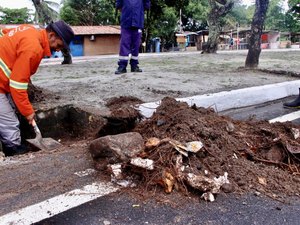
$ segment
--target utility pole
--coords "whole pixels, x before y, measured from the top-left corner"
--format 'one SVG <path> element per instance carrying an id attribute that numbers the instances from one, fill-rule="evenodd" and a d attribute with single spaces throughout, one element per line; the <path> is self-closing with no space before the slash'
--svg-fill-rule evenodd
<path id="1" fill-rule="evenodd" d="M 179 20 L 180 26 L 180 31 L 179 29 L 180 33 L 183 33 L 182 24 L 182 11 L 180 8 L 180 14 L 179 12 L 180 16 Z"/>
<path id="2" fill-rule="evenodd" d="M 239 23 L 236 23 L 237 31 L 237 51 L 239 48 Z"/>

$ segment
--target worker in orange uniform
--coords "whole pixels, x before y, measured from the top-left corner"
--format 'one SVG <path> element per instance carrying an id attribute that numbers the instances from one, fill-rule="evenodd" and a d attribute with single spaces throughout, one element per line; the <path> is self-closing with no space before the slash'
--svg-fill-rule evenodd
<path id="1" fill-rule="evenodd" d="M 35 115 L 34 110 L 29 100 L 27 90 L 31 75 L 35 73 L 42 59 L 51 56 L 51 51 L 59 51 L 64 48 L 69 48 L 69 45 L 74 36 L 74 33 L 69 25 L 62 20 L 50 23 L 45 29 L 38 29 L 30 25 L 21 25 L 12 29 L 3 29 L 0 34 L 4 35 L 0 39 L 0 140 L 3 145 L 3 151 L 6 156 L 17 154 L 21 154 L 27 152 L 21 143 L 21 139 L 19 127 L 20 123 L 14 110 L 18 110 L 28 121 L 30 125 Z"/>

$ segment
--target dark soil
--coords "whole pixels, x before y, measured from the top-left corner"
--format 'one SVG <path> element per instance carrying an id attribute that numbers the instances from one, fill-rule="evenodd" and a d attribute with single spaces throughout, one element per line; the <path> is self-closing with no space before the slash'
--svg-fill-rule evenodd
<path id="1" fill-rule="evenodd" d="M 189 170 L 196 174 L 203 174 L 206 169 L 209 173 L 209 177 L 216 177 L 228 172 L 228 177 L 232 187 L 230 190 L 238 193 L 253 192 L 257 194 L 261 193 L 278 200 L 282 200 L 287 196 L 297 196 L 300 191 L 299 163 L 300 161 L 299 154 L 294 154 L 300 147 L 300 139 L 294 137 L 292 128 L 300 129 L 300 127 L 291 123 L 275 123 L 271 124 L 266 121 L 237 121 L 225 116 L 221 116 L 212 110 L 203 108 L 190 107 L 185 103 L 176 101 L 175 99 L 166 97 L 162 101 L 160 105 L 152 117 L 138 124 L 134 131 L 138 132 L 147 140 L 148 138 L 155 137 L 160 139 L 169 138 L 179 141 L 183 143 L 193 141 L 201 141 L 204 145 L 204 150 L 196 154 L 190 152 L 188 157 L 184 157 L 184 165 L 189 166 Z M 174 168 L 176 155 L 180 154 L 167 142 L 151 150 L 145 151 L 143 157 L 155 160 L 156 169 L 150 172 L 146 170 L 142 175 L 143 181 L 140 185 L 145 188 L 160 186 L 162 171 L 169 171 L 176 179 L 176 183 L 177 190 L 186 192 L 187 188 L 185 184 L 180 179 Z"/>
<path id="2" fill-rule="evenodd" d="M 28 93 L 28 97 L 30 101 L 30 102 L 35 103 L 42 102 L 46 100 L 44 99 L 56 99 L 56 100 L 60 98 L 59 96 L 55 96 L 54 94 L 47 90 L 36 86 L 31 83 L 29 83 L 29 86 L 27 91 Z"/>
<path id="3" fill-rule="evenodd" d="M 116 118 L 120 119 L 123 118 L 130 119 L 140 117 L 140 116 L 139 112 L 132 107 L 133 106 L 138 104 L 142 104 L 143 102 L 139 99 L 135 97 L 129 96 L 121 96 L 119 97 L 111 98 L 107 100 L 106 106 L 110 109 L 112 118 Z"/>

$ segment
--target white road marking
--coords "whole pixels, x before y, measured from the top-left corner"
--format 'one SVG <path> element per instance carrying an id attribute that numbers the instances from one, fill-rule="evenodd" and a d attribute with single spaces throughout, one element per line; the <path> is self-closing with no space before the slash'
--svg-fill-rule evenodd
<path id="1" fill-rule="evenodd" d="M 268 121 L 271 123 L 278 122 L 283 122 L 292 121 L 296 119 L 299 119 L 300 117 L 300 111 L 296 111 L 291 113 L 275 118 Z"/>
<path id="2" fill-rule="evenodd" d="M 25 225 L 35 223 L 70 209 L 105 195 L 109 194 L 118 190 L 118 188 L 114 186 L 110 183 L 97 182 L 90 185 L 86 185 L 81 189 L 76 189 L 58 196 L 49 199 L 44 201 L 4 215 L 0 217 L 0 225 Z"/>

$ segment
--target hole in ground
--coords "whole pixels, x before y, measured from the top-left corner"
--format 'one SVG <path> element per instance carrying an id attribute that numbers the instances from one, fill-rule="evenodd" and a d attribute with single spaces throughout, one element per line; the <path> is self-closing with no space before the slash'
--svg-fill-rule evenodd
<path id="1" fill-rule="evenodd" d="M 134 127 L 138 118 L 132 118 L 132 116 L 128 118 L 117 118 L 113 116 L 102 116 L 100 112 L 92 113 L 71 105 L 66 105 L 50 109 L 44 110 L 40 110 L 36 112 L 36 122 L 42 134 L 43 138 L 51 138 L 62 143 L 64 145 L 68 145 L 84 140 L 92 140 L 102 136 L 118 134 L 131 131 Z M 26 119 L 22 118 L 20 124 L 21 135 L 23 144 L 27 146 L 30 151 L 38 151 L 39 149 L 26 141 L 26 139 L 34 139 L 36 135 L 31 125 L 29 125 Z"/>

